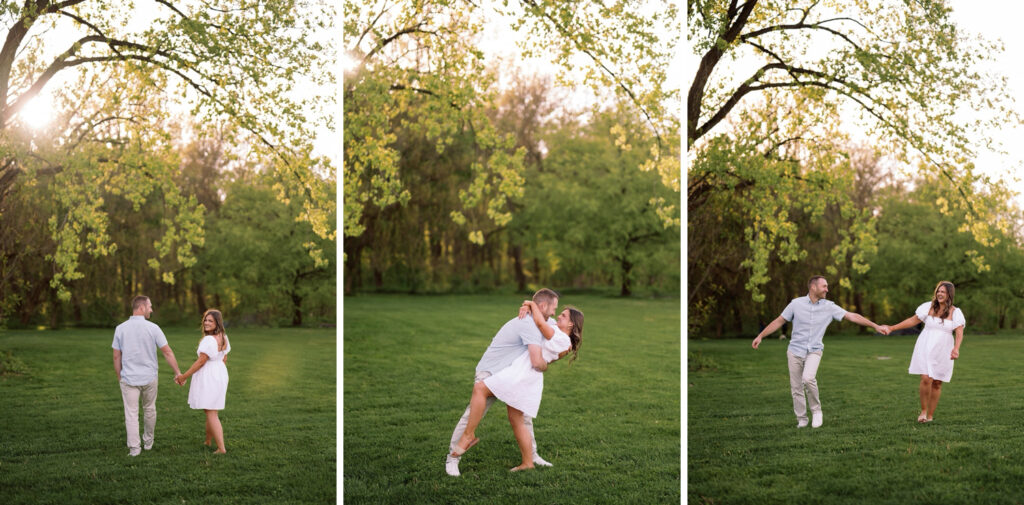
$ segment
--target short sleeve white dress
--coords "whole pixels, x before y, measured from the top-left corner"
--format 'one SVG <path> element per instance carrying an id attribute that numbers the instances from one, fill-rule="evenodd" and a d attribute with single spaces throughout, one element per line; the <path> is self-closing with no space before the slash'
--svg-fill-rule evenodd
<path id="1" fill-rule="evenodd" d="M 224 356 L 231 351 L 229 340 L 224 351 L 219 351 L 215 337 L 207 334 L 200 342 L 196 356 L 202 353 L 208 355 L 208 360 L 192 377 L 188 398 L 189 405 L 192 409 L 213 410 L 224 410 L 227 387 L 229 378 L 226 366 L 223 361 Z"/>
<path id="2" fill-rule="evenodd" d="M 924 324 L 924 328 L 917 339 L 909 368 L 909 374 L 920 375 L 926 375 L 935 380 L 949 383 L 953 371 L 954 363 L 950 356 L 955 343 L 954 330 L 959 327 L 965 326 L 965 318 L 959 308 L 954 308 L 951 319 L 942 319 L 928 314 L 932 302 L 926 302 L 917 308 L 915 314 Z"/>
<path id="3" fill-rule="evenodd" d="M 498 399 L 515 408 L 532 418 L 537 416 L 543 390 L 543 373 L 534 369 L 530 360 L 529 352 L 525 351 L 508 366 L 487 378 L 483 381 L 491 391 Z M 560 353 L 569 349 L 571 345 L 571 341 L 567 335 L 556 327 L 555 333 L 551 339 L 545 339 L 542 345 L 542 355 L 544 360 L 549 363 L 557 358 Z"/>

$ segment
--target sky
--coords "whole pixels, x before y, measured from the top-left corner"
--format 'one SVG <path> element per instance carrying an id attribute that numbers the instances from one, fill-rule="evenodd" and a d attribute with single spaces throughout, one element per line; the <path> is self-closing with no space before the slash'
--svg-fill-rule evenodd
<path id="1" fill-rule="evenodd" d="M 1019 113 L 1024 114 L 1024 68 L 1021 64 L 1021 57 L 1024 53 L 1024 31 L 1021 27 L 1019 14 L 1024 14 L 1024 4 L 993 0 L 955 0 L 951 2 L 954 21 L 961 27 L 976 35 L 980 35 L 990 40 L 1000 39 L 1006 47 L 994 69 L 1008 78 L 1008 93 L 1015 101 L 1015 107 Z M 1024 165 L 1024 128 L 1008 126 L 1000 131 L 987 132 L 1003 143 L 1007 154 L 980 153 L 975 165 L 985 174 L 996 177 L 1007 175 L 1006 181 L 1010 188 L 1018 192 L 1017 203 L 1024 207 L 1024 174 L 1008 173 L 1020 171 Z"/>

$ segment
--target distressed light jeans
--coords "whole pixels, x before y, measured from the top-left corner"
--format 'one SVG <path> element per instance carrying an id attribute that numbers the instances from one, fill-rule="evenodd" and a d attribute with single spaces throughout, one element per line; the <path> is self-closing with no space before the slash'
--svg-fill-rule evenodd
<path id="1" fill-rule="evenodd" d="M 127 436 L 127 445 L 132 452 L 140 450 L 139 419 L 139 407 L 141 399 L 144 421 L 144 429 L 141 442 L 148 448 L 153 446 L 155 426 L 157 416 L 155 402 L 157 397 L 158 379 L 148 384 L 140 386 L 128 385 L 122 378 L 120 385 L 124 405 L 125 421 Z"/>
<path id="2" fill-rule="evenodd" d="M 463 415 L 456 426 L 451 439 L 446 461 L 461 459 L 451 456 L 459 440 L 462 436 L 467 426 L 470 415 L 470 408 L 468 405 Z M 534 456 L 536 457 L 537 453 L 537 448 L 536 441 L 534 436 L 533 421 L 531 417 L 524 414 L 524 423 L 531 435 Z M 488 372 L 477 372 L 473 383 L 482 381 L 492 374 Z M 485 415 L 496 399 L 492 396 L 487 398 L 484 414 Z"/>
<path id="3" fill-rule="evenodd" d="M 787 351 L 787 353 L 794 412 L 799 423 L 804 424 L 808 419 L 807 413 L 808 407 L 812 413 L 821 411 L 821 407 L 816 379 L 816 375 L 822 356 L 822 351 L 812 352 L 801 358 Z"/>

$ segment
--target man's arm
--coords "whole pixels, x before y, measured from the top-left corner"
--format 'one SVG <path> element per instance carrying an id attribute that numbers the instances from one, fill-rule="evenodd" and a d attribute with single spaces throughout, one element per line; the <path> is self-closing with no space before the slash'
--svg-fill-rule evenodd
<path id="1" fill-rule="evenodd" d="M 779 328 L 788 321 L 781 315 L 774 320 L 763 330 L 756 336 L 752 343 L 752 347 L 757 350 L 764 336 L 772 333 L 779 329 Z"/>
<path id="2" fill-rule="evenodd" d="M 173 352 L 168 344 L 160 348 L 166 360 L 175 372 L 175 376 L 181 375 L 180 370 Z"/>
<path id="3" fill-rule="evenodd" d="M 113 364 L 118 383 L 121 379 L 120 375 L 121 375 L 122 364 L 121 360 L 122 354 L 121 350 L 115 349 L 113 351 Z"/>
<path id="4" fill-rule="evenodd" d="M 547 362 L 543 359 L 542 348 L 538 345 L 531 344 L 527 346 L 532 366 L 538 371 L 543 372 L 547 369 Z"/>
<path id="5" fill-rule="evenodd" d="M 869 327 L 873 328 L 876 332 L 884 333 L 880 326 L 876 324 L 864 317 L 857 313 L 847 312 L 843 318 L 847 320 L 863 326 Z"/>

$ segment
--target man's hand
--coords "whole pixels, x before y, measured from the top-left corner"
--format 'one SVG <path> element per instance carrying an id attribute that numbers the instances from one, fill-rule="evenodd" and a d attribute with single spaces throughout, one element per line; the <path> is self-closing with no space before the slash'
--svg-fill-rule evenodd
<path id="1" fill-rule="evenodd" d="M 753 340 L 752 345 L 753 349 L 758 349 L 759 346 L 761 342 L 762 338 L 761 336 L 758 336 Z"/>
<path id="2" fill-rule="evenodd" d="M 540 372 L 545 372 L 548 367 L 548 363 L 544 363 L 544 364 L 539 366 L 535 366 L 534 369 Z"/>

